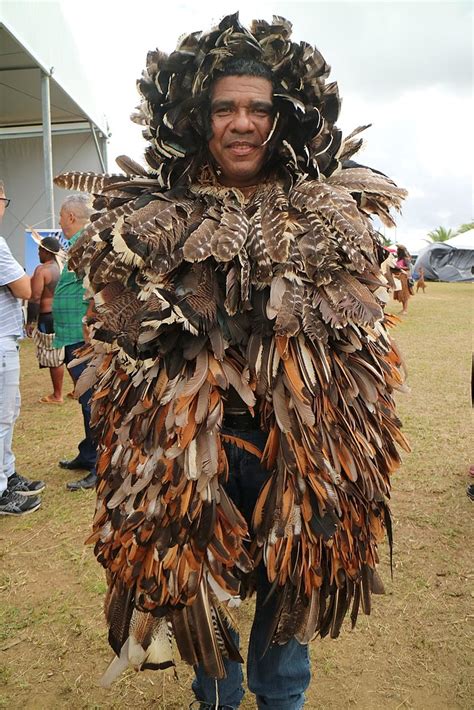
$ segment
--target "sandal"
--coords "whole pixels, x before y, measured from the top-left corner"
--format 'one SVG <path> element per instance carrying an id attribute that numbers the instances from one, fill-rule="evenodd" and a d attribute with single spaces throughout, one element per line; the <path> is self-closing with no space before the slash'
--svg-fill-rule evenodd
<path id="1" fill-rule="evenodd" d="M 38 401 L 39 403 L 48 404 L 52 404 L 61 405 L 64 403 L 63 399 L 59 400 L 55 399 L 52 395 L 43 395 Z"/>

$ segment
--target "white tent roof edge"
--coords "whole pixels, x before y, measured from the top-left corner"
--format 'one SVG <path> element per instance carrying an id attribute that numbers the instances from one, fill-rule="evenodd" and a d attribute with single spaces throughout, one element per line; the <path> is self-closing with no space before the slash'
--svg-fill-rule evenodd
<path id="1" fill-rule="evenodd" d="M 90 122 L 102 133 L 104 138 L 109 137 L 109 131 L 105 117 L 101 120 L 87 109 L 79 98 L 75 96 L 65 87 L 63 82 L 54 75 L 54 66 L 48 67 L 44 59 L 32 47 L 21 31 L 21 27 L 14 27 L 11 21 L 4 15 L 6 14 L 3 10 L 0 23 L 12 38 L 16 42 L 21 45 L 24 50 L 31 58 L 41 71 L 48 75 L 77 106 L 86 119 Z M 0 8 L 8 3 L 0 2 Z"/>

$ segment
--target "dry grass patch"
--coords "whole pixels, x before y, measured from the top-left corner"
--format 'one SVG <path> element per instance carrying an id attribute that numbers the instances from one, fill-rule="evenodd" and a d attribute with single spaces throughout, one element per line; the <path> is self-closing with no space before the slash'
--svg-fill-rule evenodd
<path id="1" fill-rule="evenodd" d="M 471 365 L 471 287 L 467 284 L 428 284 L 427 292 L 411 299 L 408 313 L 394 334 L 406 357 L 412 394 L 399 396 L 400 415 L 414 450 L 394 479 L 395 571 L 391 582 L 386 549 L 382 551 L 382 572 L 387 587 L 387 596 L 376 598 L 371 617 L 361 617 L 353 633 L 346 625 L 339 640 L 314 641 L 312 648 L 314 674 L 306 706 L 311 709 L 334 710 L 342 708 L 444 710 L 473 708 L 472 679 L 473 570 L 472 566 L 473 508 L 465 493 L 467 467 L 474 459 L 471 443 L 470 369 Z M 130 707 L 181 710 L 190 703 L 192 670 L 180 663 L 176 678 L 171 674 L 128 672 L 109 692 L 96 685 L 111 656 L 102 615 L 103 574 L 90 549 L 83 546 L 94 507 L 93 492 L 70 494 L 64 484 L 77 475 L 57 468 L 58 459 L 73 455 L 81 433 L 80 407 L 68 399 L 62 407 L 41 405 L 36 401 L 49 390 L 48 372 L 37 370 L 31 343 L 25 342 L 22 351 L 22 410 L 14 438 L 19 472 L 33 478 L 43 478 L 48 485 L 40 512 L 19 520 L 0 519 L 0 708 L 120 709 Z M 239 611 L 246 639 L 252 612 L 251 602 Z M 252 696 L 246 696 L 242 709 L 254 708 Z M 390 310 L 397 312 L 400 304 L 391 304 Z"/>

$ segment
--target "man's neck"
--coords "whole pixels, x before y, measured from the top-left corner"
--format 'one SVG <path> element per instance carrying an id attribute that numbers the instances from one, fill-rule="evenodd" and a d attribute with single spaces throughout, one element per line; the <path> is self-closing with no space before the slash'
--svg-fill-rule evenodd
<path id="1" fill-rule="evenodd" d="M 71 225 L 71 228 L 70 233 L 67 234 L 63 232 L 65 237 L 68 241 L 72 239 L 73 237 L 77 235 L 77 233 L 84 229 L 86 223 L 82 224 L 83 223 L 77 224 L 73 228 Z"/>
<path id="2" fill-rule="evenodd" d="M 238 187 L 235 189 L 239 189 L 242 194 L 247 198 L 252 197 L 253 195 L 256 191 L 258 187 L 258 185 L 249 185 L 251 186 Z"/>

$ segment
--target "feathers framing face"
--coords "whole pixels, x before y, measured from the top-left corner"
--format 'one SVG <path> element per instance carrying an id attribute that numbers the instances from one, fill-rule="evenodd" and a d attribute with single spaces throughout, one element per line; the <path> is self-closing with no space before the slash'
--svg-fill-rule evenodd
<path id="1" fill-rule="evenodd" d="M 271 158 L 271 165 L 285 167 L 291 174 L 303 172 L 316 178 L 320 173 L 330 174 L 337 168 L 337 153 L 340 146 L 340 133 L 335 127 L 340 105 L 336 83 L 326 83 L 330 69 L 317 49 L 304 42 L 291 42 L 291 23 L 276 15 L 271 23 L 260 20 L 253 21 L 249 30 L 243 27 L 236 13 L 224 17 L 217 27 L 206 33 L 196 32 L 181 39 L 176 49 L 169 56 L 157 50 L 148 53 L 147 66 L 137 84 L 143 100 L 132 119 L 145 127 L 143 135 L 150 143 L 145 156 L 163 186 L 170 187 L 179 179 L 192 179 L 209 138 L 210 87 L 227 61 L 235 57 L 254 59 L 270 68 L 273 80 L 276 117 L 268 142 L 268 154 Z"/>

